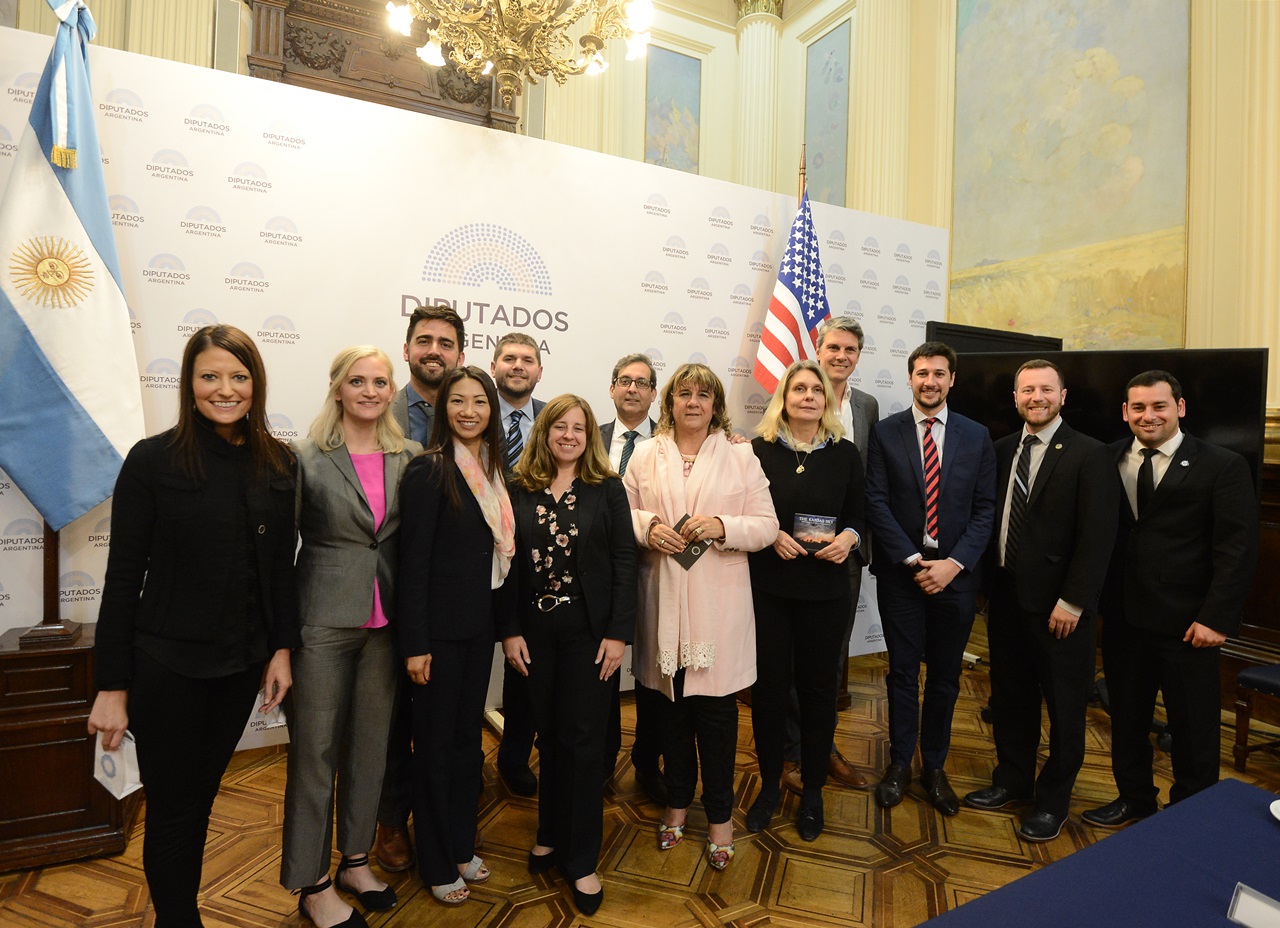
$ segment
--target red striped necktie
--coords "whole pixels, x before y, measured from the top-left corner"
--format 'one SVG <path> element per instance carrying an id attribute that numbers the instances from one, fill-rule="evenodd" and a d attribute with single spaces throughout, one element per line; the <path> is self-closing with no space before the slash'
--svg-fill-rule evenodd
<path id="1" fill-rule="evenodd" d="M 925 524 L 926 534 L 933 539 L 938 540 L 938 505 L 940 481 L 940 461 L 937 448 L 931 430 L 934 424 L 939 420 L 935 417 L 924 418 L 925 430 L 922 443 L 925 490 Z"/>

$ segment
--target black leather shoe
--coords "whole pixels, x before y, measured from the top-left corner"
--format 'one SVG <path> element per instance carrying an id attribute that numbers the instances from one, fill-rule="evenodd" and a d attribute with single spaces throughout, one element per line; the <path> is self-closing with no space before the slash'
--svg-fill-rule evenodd
<path id="1" fill-rule="evenodd" d="M 528 765 L 518 766 L 508 766 L 499 762 L 497 766 L 499 775 L 512 793 L 519 796 L 528 797 L 534 796 L 537 792 L 537 779 Z"/>
<path id="2" fill-rule="evenodd" d="M 1040 843 L 1051 841 L 1058 837 L 1066 820 L 1066 816 L 1060 816 L 1044 811 L 1036 810 L 1029 813 L 1020 824 L 1018 830 L 1020 837 L 1029 842 Z"/>
<path id="3" fill-rule="evenodd" d="M 900 765 L 891 763 L 886 769 L 874 792 L 875 801 L 881 808 L 890 808 L 900 803 L 910 783 L 911 775 L 909 769 Z"/>
<path id="4" fill-rule="evenodd" d="M 655 805 L 665 808 L 667 804 L 668 795 L 663 774 L 658 770 L 646 771 L 636 767 L 635 772 L 636 782 Z"/>
<path id="5" fill-rule="evenodd" d="M 1087 824 L 1107 828 L 1116 828 L 1130 821 L 1147 817 L 1157 811 L 1153 802 L 1150 806 L 1136 803 L 1120 797 L 1103 806 L 1083 812 L 1081 817 Z"/>
<path id="6" fill-rule="evenodd" d="M 531 851 L 529 851 L 527 868 L 530 875 L 536 875 L 546 873 L 553 869 L 556 865 L 556 856 L 554 852 L 543 855 L 538 855 Z"/>
<path id="7" fill-rule="evenodd" d="M 823 809 L 819 806 L 808 806 L 800 808 L 797 818 L 797 832 L 803 840 L 811 842 L 815 840 L 821 835 L 824 825 Z"/>
<path id="8" fill-rule="evenodd" d="M 946 774 L 943 769 L 922 772 L 921 781 L 932 805 L 940 812 L 945 815 L 952 816 L 958 814 L 960 806 L 958 797 L 950 785 Z"/>
<path id="9" fill-rule="evenodd" d="M 778 804 L 779 796 L 770 797 L 760 794 L 748 811 L 746 818 L 746 824 L 747 830 L 753 833 L 758 833 L 768 828 Z"/>
<path id="10" fill-rule="evenodd" d="M 964 798 L 964 803 L 972 807 L 985 810 L 996 810 L 1013 803 L 1028 801 L 1028 797 L 1014 794 L 1012 791 L 1000 786 L 994 785 L 968 793 Z"/>
<path id="11" fill-rule="evenodd" d="M 581 914 L 588 916 L 595 914 L 601 906 L 604 896 L 603 888 L 594 894 L 589 894 L 580 890 L 576 886 L 572 886 L 572 893 L 575 905 Z"/>

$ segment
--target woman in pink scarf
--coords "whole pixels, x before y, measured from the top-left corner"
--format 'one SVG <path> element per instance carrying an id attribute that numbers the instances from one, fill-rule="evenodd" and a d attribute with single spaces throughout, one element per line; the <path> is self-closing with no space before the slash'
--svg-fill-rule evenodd
<path id="1" fill-rule="evenodd" d="M 724 870 L 734 853 L 731 815 L 738 715 L 735 694 L 755 681 L 755 633 L 747 554 L 771 544 L 779 529 L 766 478 L 749 444 L 731 444 L 723 384 L 705 364 L 685 364 L 676 371 L 662 390 L 660 419 L 653 440 L 637 444 L 623 481 L 631 504 L 636 540 L 641 547 L 639 605 L 632 669 L 637 681 L 674 701 L 664 736 L 665 775 L 669 798 L 659 833 L 659 848 L 667 850 L 681 841 L 701 766 L 703 801 L 708 821 L 707 858 L 713 868 Z M 681 562 L 698 554 L 687 567 Z"/>
<path id="2" fill-rule="evenodd" d="M 411 461 L 402 480 L 398 612 L 400 650 L 413 685 L 413 741 L 414 818 L 419 874 L 438 902 L 458 906 L 469 897 L 468 883 L 484 882 L 491 872 L 474 853 L 477 809 L 483 786 L 481 732 L 495 636 L 495 615 L 509 610 L 512 584 L 504 585 L 514 551 L 514 521 L 503 475 L 498 398 L 490 375 L 473 366 L 451 371 L 440 390 L 441 403 L 426 453 Z"/>

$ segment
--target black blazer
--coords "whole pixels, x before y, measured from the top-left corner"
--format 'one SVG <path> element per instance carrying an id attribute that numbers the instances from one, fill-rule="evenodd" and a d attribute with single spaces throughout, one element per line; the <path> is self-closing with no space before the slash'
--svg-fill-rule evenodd
<path id="1" fill-rule="evenodd" d="M 1119 488 L 1112 456 L 1101 442 L 1073 430 L 1064 420 L 1054 434 L 1052 443 L 1046 449 L 1030 493 L 1018 547 L 1016 571 L 1012 578 L 1018 606 L 1027 611 L 1049 613 L 1060 599 L 1083 609 L 1085 613 L 1094 615 L 1114 544 Z M 997 467 L 996 524 L 989 550 L 991 569 L 987 577 L 1009 577 L 999 570 L 999 540 L 1003 531 L 1007 492 L 1024 433 L 1020 430 L 995 442 Z"/>
<path id="2" fill-rule="evenodd" d="M 635 628 L 637 600 L 637 560 L 631 512 L 626 493 L 619 478 L 611 477 L 594 486 L 578 481 L 575 486 L 578 539 L 574 555 L 593 636 L 632 642 Z M 517 545 L 516 564 L 512 567 L 518 578 L 516 608 L 500 617 L 498 635 L 502 638 L 523 634 L 527 624 L 544 618 L 532 603 L 534 589 L 529 542 L 535 525 L 537 500 L 543 494 L 529 492 L 512 483 L 510 489 L 516 525 Z"/>
<path id="3" fill-rule="evenodd" d="M 491 588 L 494 537 L 479 506 L 460 473 L 456 473 L 461 505 L 455 509 L 447 497 L 441 468 L 456 466 L 438 454 L 423 454 L 409 462 L 400 486 L 400 534 L 396 625 L 401 654 L 406 657 L 430 654 L 433 640 L 464 640 L 480 637 L 494 640 L 495 614 L 507 607 L 513 584 L 508 580 L 498 591 Z"/>
<path id="4" fill-rule="evenodd" d="M 244 601 L 243 551 L 249 537 L 258 583 L 256 594 L 266 624 L 269 650 L 301 646 L 293 567 L 297 536 L 294 524 L 295 464 L 290 473 L 244 487 L 240 457 L 247 449 L 231 447 L 208 428 L 200 425 L 198 432 L 205 480 L 195 481 L 180 468 L 170 446 L 173 430 L 139 441 L 130 451 L 120 471 L 113 497 L 111 542 L 96 634 L 95 679 L 99 689 L 126 689 L 132 680 L 135 634 L 141 632 L 167 639 L 205 644 L 212 650 L 236 647 L 244 632 L 228 620 Z"/>
<path id="5" fill-rule="evenodd" d="M 987 428 L 951 410 L 948 414 L 943 448 L 939 502 L 939 558 L 953 558 L 966 567 L 950 585 L 956 591 L 975 589 L 995 521 L 995 456 Z M 912 412 L 910 408 L 879 421 L 872 428 L 867 471 L 867 519 L 873 534 L 872 573 L 879 577 L 899 567 L 908 556 L 921 551 L 925 518 L 924 478 L 918 435 Z"/>
<path id="6" fill-rule="evenodd" d="M 1192 622 L 1199 622 L 1227 635 L 1238 634 L 1257 559 L 1259 535 L 1259 517 L 1253 482 L 1247 464 L 1239 454 L 1187 435 L 1175 454 L 1142 518 L 1136 520 L 1126 494 L 1120 489 L 1118 533 L 1100 609 L 1105 620 L 1122 619 L 1135 627 L 1182 637 Z M 1110 445 L 1114 478 L 1119 483 L 1119 464 L 1132 445 L 1131 437 Z"/>

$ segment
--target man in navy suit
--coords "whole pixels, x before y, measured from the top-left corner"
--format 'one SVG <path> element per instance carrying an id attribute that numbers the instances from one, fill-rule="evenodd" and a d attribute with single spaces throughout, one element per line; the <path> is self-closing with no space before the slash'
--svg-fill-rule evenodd
<path id="1" fill-rule="evenodd" d="M 505 436 L 504 451 L 508 471 L 516 463 L 530 434 L 533 421 L 545 404 L 531 395 L 542 376 L 540 349 L 536 341 L 525 333 L 513 332 L 501 337 L 495 347 L 491 370 L 499 397 L 499 411 Z M 537 781 L 528 763 L 534 745 L 535 731 L 527 680 L 504 661 L 503 690 L 503 733 L 497 757 L 498 772 L 514 794 L 531 797 L 537 790 Z"/>
<path id="2" fill-rule="evenodd" d="M 926 342 L 913 351 L 908 359 L 913 407 L 878 422 L 871 433 L 867 480 L 867 514 L 873 537 L 872 571 L 878 582 L 878 601 L 889 657 L 888 694 L 891 759 L 874 793 L 877 804 L 886 809 L 898 804 L 910 783 L 912 760 L 919 740 L 922 760 L 922 783 L 932 804 L 943 814 L 956 815 L 960 805 L 944 771 L 963 655 L 974 618 L 978 573 L 994 525 L 995 455 L 988 429 L 948 409 L 945 401 L 955 380 L 956 354 L 946 343 Z M 922 710 L 917 692 L 921 661 L 928 665 Z"/>
<path id="3" fill-rule="evenodd" d="M 1123 491 L 1116 542 L 1100 608 L 1103 617 L 1102 646 L 1112 721 L 1112 766 L 1119 797 L 1108 804 L 1082 813 L 1086 823 L 1111 828 L 1156 812 L 1158 791 L 1153 779 L 1150 732 L 1157 690 L 1162 692 L 1168 721 L 1174 779 L 1168 799 L 1174 803 L 1216 783 L 1219 778 L 1220 734 L 1219 666 L 1221 645 L 1239 630 L 1257 558 L 1259 523 L 1254 481 L 1243 457 L 1180 431 L 1186 407 L 1179 381 L 1169 372 L 1153 370 L 1135 376 L 1127 385 L 1123 414 L 1134 435 L 1109 446 Z"/>
<path id="4" fill-rule="evenodd" d="M 1015 373 L 1013 398 L 1024 427 L 996 442 L 998 519 L 990 547 L 988 632 L 991 658 L 991 704 L 997 760 L 990 786 L 965 795 L 966 805 L 993 810 L 1012 802 L 1034 800 L 1034 807 L 1019 824 L 1019 836 L 1034 843 L 1056 839 L 1067 818 L 1073 785 L 1085 757 L 1086 717 L 1095 671 L 1097 605 L 1114 541 L 1119 490 L 1111 457 L 1103 443 L 1073 430 L 1061 415 L 1067 392 L 1058 366 L 1040 359 L 1025 362 Z M 1049 720 L 1048 757 L 1038 777 L 1036 771 L 1041 735 L 1041 700 L 1047 705 Z"/>

